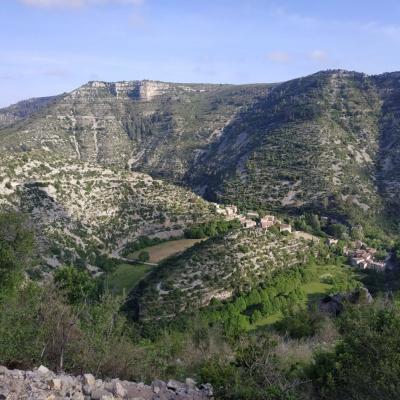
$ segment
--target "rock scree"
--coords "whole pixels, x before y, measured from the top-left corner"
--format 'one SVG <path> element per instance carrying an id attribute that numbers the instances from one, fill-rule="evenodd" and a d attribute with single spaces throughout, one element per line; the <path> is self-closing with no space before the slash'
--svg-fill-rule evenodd
<path id="1" fill-rule="evenodd" d="M 153 381 L 151 385 L 114 379 L 106 380 L 97 379 L 91 374 L 85 374 L 81 376 L 74 376 L 62 373 L 57 374 L 42 366 L 32 371 L 10 370 L 0 365 L 0 400 L 20 400 L 24 399 L 41 400 L 59 400 L 63 399 L 78 400 L 111 400 L 116 399 L 139 400 L 204 400 L 213 398 L 213 390 L 211 384 L 196 385 L 192 379 L 188 378 L 185 383 L 172 380 L 165 382 L 158 380 Z"/>

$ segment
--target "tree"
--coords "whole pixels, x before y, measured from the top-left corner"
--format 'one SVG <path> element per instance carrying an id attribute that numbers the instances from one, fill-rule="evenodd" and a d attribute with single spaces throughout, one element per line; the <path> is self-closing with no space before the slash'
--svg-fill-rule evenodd
<path id="1" fill-rule="evenodd" d="M 306 214 L 306 220 L 307 224 L 311 226 L 314 232 L 320 232 L 321 228 L 320 220 L 319 219 L 318 215 L 314 214 L 310 213 L 312 214 Z"/>
<path id="2" fill-rule="evenodd" d="M 28 267 L 32 256 L 35 241 L 33 231 L 29 229 L 27 219 L 22 214 L 16 213 L 4 213 L 0 215 L 0 290 L 15 288 L 22 278 L 24 269 Z"/>
<path id="3" fill-rule="evenodd" d="M 400 313 L 397 307 L 385 304 L 373 307 L 362 307 L 350 309 L 345 313 L 340 321 L 340 330 L 342 334 L 342 339 L 332 352 L 321 352 L 316 355 L 315 362 L 310 375 L 313 380 L 315 389 L 319 396 L 324 399 L 359 400 L 387 400 L 399 398 L 400 388 L 400 359 L 398 355 L 400 351 Z"/>
<path id="4" fill-rule="evenodd" d="M 138 256 L 139 261 L 144 262 L 145 262 L 149 261 L 150 257 L 149 252 L 147 251 L 141 251 Z"/>
<path id="5" fill-rule="evenodd" d="M 95 294 L 96 284 L 94 281 L 86 271 L 80 270 L 72 266 L 68 266 L 57 270 L 54 275 L 54 280 L 58 288 L 64 292 L 70 304 L 80 304 L 91 298 L 93 298 Z"/>
<path id="6" fill-rule="evenodd" d="M 337 223 L 329 226 L 329 233 L 333 235 L 335 237 L 339 239 L 344 239 L 346 234 L 347 234 L 348 230 L 346 226 L 342 224 L 338 223 Z"/>

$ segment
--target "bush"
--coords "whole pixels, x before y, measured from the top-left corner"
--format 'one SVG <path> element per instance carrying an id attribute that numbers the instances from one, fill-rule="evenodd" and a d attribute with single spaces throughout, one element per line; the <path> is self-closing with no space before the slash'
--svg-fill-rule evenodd
<path id="1" fill-rule="evenodd" d="M 356 399 L 375 400 L 379 399 L 386 400 L 398 398 L 400 391 L 400 360 L 398 356 L 400 352 L 400 311 L 394 307 L 387 309 L 387 305 L 372 308 L 366 307 L 349 309 L 340 320 L 340 330 L 342 334 L 342 339 L 332 352 L 320 352 L 315 357 L 315 363 L 311 370 L 310 376 L 314 382 L 315 391 L 323 399 L 341 399 L 345 400 Z"/>
<path id="2" fill-rule="evenodd" d="M 280 321 L 275 324 L 276 329 L 283 334 L 288 334 L 292 338 L 297 339 L 314 336 L 318 331 L 322 324 L 322 320 L 321 316 L 312 314 L 306 310 L 302 310 L 294 313 L 291 313 Z"/>
<path id="3" fill-rule="evenodd" d="M 150 257 L 149 252 L 145 251 L 141 251 L 138 256 L 138 260 L 142 262 L 146 262 L 149 261 Z"/>
<path id="4" fill-rule="evenodd" d="M 234 229 L 240 228 L 240 223 L 238 220 L 234 220 L 228 221 L 224 219 L 219 219 L 201 224 L 196 224 L 185 230 L 185 237 L 195 239 L 199 239 L 209 237 L 214 237 L 225 234 Z"/>

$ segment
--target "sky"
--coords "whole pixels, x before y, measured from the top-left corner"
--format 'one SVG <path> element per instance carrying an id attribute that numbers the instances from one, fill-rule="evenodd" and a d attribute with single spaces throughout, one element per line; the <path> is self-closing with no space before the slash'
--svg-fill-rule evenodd
<path id="1" fill-rule="evenodd" d="M 0 107 L 26 98 L 58 94 L 72 90 L 91 80 L 111 81 L 149 79 L 177 82 L 240 83 L 278 82 L 310 74 L 320 70 L 341 68 L 372 74 L 400 70 L 400 1 L 395 0 L 189 0 L 0 0 Z"/>

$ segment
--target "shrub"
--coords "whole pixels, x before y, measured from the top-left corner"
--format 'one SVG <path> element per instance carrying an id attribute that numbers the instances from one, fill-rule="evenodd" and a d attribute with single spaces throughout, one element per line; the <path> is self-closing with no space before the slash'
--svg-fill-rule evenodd
<path id="1" fill-rule="evenodd" d="M 146 262 L 149 261 L 150 257 L 149 252 L 145 251 L 141 251 L 138 256 L 138 260 L 142 262 Z"/>

